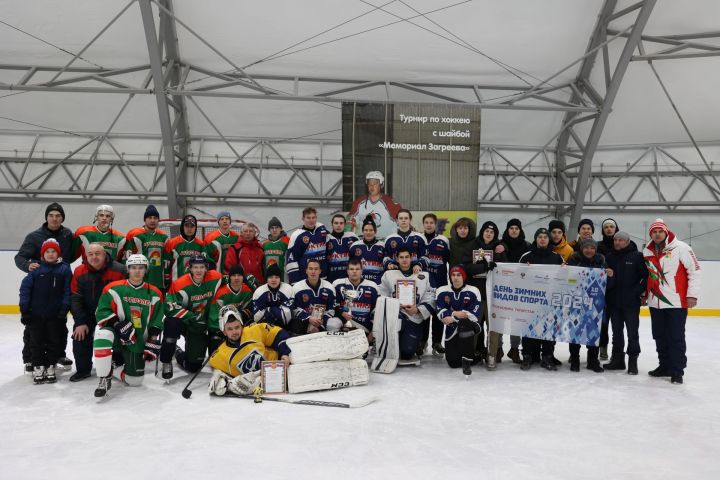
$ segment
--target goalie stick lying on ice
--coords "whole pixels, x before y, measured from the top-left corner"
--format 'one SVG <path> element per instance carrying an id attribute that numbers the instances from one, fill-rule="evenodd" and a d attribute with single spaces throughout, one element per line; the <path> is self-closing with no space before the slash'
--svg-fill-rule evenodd
<path id="1" fill-rule="evenodd" d="M 283 329 L 265 324 L 243 325 L 242 317 L 235 307 L 229 305 L 221 310 L 219 321 L 226 338 L 210 359 L 209 363 L 213 368 L 213 375 L 209 387 L 209 393 L 221 396 L 229 392 L 236 395 L 246 395 L 254 392 L 260 384 L 261 361 L 281 359 L 287 363 L 292 362 L 288 369 L 288 386 L 290 393 L 329 389 L 365 384 L 368 380 L 368 371 L 366 362 L 360 358 L 369 348 L 363 331 L 343 332 L 324 332 L 290 338 Z"/>

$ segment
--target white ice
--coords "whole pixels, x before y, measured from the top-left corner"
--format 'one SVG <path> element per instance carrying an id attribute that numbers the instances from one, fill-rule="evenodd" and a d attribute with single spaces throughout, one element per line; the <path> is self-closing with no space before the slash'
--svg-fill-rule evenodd
<path id="1" fill-rule="evenodd" d="M 450 370 L 443 360 L 426 356 L 421 366 L 400 368 L 391 375 L 373 374 L 368 386 L 296 396 L 302 398 L 340 401 L 378 397 L 377 402 L 360 409 L 342 409 L 209 397 L 206 390 L 209 374 L 202 374 L 191 388 L 194 393 L 189 400 L 179 395 L 189 377 L 183 377 L 168 386 L 152 376 L 150 363 L 143 387 L 131 388 L 114 382 L 109 398 L 99 403 L 91 395 L 97 383 L 95 377 L 76 384 L 68 382 L 69 373 L 62 373 L 55 385 L 36 385 L 21 372 L 21 326 L 17 315 L 0 316 L 0 421 L 3 443 L 0 453 L 0 478 L 5 479 L 192 479 L 388 479 L 593 479 L 720 479 L 720 383 L 717 376 L 720 329 L 719 318 L 690 318 L 687 327 L 688 363 L 684 386 L 671 385 L 667 379 L 648 378 L 647 371 L 656 366 L 656 356 L 647 317 L 641 320 L 640 376 L 630 376 L 623 372 L 569 372 L 566 362 L 556 374 L 535 368 L 525 373 L 505 359 L 495 373 L 477 367 L 467 382 L 459 370 Z M 559 344 L 555 354 L 565 362 L 567 347 Z"/>

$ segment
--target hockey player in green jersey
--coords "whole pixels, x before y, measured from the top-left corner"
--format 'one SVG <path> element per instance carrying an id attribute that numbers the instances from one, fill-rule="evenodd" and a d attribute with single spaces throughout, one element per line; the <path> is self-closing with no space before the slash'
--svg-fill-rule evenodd
<path id="1" fill-rule="evenodd" d="M 167 380 L 173 377 L 172 359 L 174 355 L 179 366 L 185 370 L 193 373 L 199 371 L 203 364 L 210 342 L 210 337 L 221 338 L 221 333 L 216 329 L 212 331 L 208 330 L 209 307 L 211 302 L 222 283 L 222 275 L 214 270 L 208 270 L 207 262 L 204 256 L 196 255 L 189 259 L 190 272 L 181 277 L 173 283 L 168 293 L 165 304 L 165 313 L 166 317 L 160 359 L 162 366 L 162 377 Z M 182 334 L 185 339 L 185 351 L 176 346 L 177 340 Z M 218 339 L 212 341 L 218 344 Z"/>
<path id="2" fill-rule="evenodd" d="M 208 324 L 209 332 L 220 331 L 219 322 L 219 312 L 224 306 L 233 305 L 243 314 L 244 318 L 253 319 L 252 308 L 252 302 L 253 290 L 244 282 L 244 272 L 241 265 L 237 264 L 231 267 L 229 271 L 229 283 L 221 287 L 217 292 L 211 303 Z M 223 338 L 210 336 L 212 342 L 210 350 L 213 352 L 221 342 Z"/>
<path id="3" fill-rule="evenodd" d="M 283 229 L 281 222 L 276 217 L 272 217 L 268 225 L 269 234 L 268 238 L 263 244 L 264 255 L 263 256 L 263 274 L 267 277 L 267 268 L 273 264 L 277 264 L 283 274 L 285 271 L 285 257 L 289 242 L 289 238 Z"/>
<path id="4" fill-rule="evenodd" d="M 95 397 L 104 397 L 110 389 L 113 373 L 123 382 L 131 386 L 141 385 L 144 376 L 145 360 L 152 361 L 156 359 L 160 349 L 160 337 L 163 326 L 163 295 L 158 289 L 144 280 L 148 267 L 148 259 L 142 255 L 136 254 L 127 258 L 128 279 L 116 281 L 108 284 L 100 297 L 96 312 L 97 324 L 93 344 L 94 358 L 99 384 L 95 392 Z M 122 354 L 123 364 L 113 372 L 113 352 Z"/>
<path id="5" fill-rule="evenodd" d="M 166 285 L 170 285 L 189 271 L 189 260 L 193 255 L 205 255 L 205 246 L 204 241 L 196 237 L 197 227 L 197 220 L 195 216 L 191 215 L 187 215 L 182 219 L 181 226 L 181 234 L 171 239 L 166 243 L 165 250 L 169 257 L 169 272 L 167 276 Z"/>
<path id="6" fill-rule="evenodd" d="M 166 266 L 172 258 L 169 253 L 164 250 L 169 237 L 165 232 L 157 228 L 159 222 L 160 216 L 158 211 L 154 205 L 148 205 L 144 214 L 144 226 L 133 229 L 127 234 L 125 241 L 125 251 L 128 254 L 135 254 L 139 253 L 148 258 L 149 266 L 145 280 L 165 293 L 167 286 L 165 276 Z"/>
<path id="7" fill-rule="evenodd" d="M 113 260 L 121 260 L 120 255 L 124 248 L 125 240 L 125 235 L 116 230 L 112 229 L 112 224 L 114 220 L 114 211 L 112 206 L 108 205 L 99 205 L 96 210 L 94 224 L 80 227 L 76 230 L 73 240 L 73 258 L 68 260 L 70 263 L 80 257 L 85 261 L 85 250 L 91 243 L 96 243 L 102 246 L 110 255 Z"/>
<path id="8" fill-rule="evenodd" d="M 207 257 L 215 264 L 215 269 L 227 278 L 227 273 L 225 270 L 225 260 L 228 249 L 238 241 L 240 237 L 238 233 L 230 229 L 232 219 L 229 211 L 222 211 L 217 214 L 218 229 L 205 235 L 204 241 L 206 248 Z"/>

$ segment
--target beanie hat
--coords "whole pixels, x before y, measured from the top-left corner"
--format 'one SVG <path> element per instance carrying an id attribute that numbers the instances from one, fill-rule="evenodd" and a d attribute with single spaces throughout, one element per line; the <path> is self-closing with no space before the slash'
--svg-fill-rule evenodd
<path id="1" fill-rule="evenodd" d="M 49 249 L 54 249 L 59 256 L 61 254 L 61 250 L 59 242 L 53 238 L 51 238 L 44 241 L 41 247 L 40 254 L 41 258 L 44 257 L 44 253 Z"/>
<path id="2" fill-rule="evenodd" d="M 549 237 L 550 237 L 549 230 L 543 227 L 542 227 L 537 229 L 534 235 L 534 240 L 536 241 L 538 237 L 538 236 L 543 234 Z"/>
<path id="3" fill-rule="evenodd" d="M 606 224 L 611 224 L 615 226 L 616 232 L 619 228 L 617 223 L 614 219 L 610 218 L 606 218 L 608 219 L 603 220 L 602 225 L 603 229 Z"/>
<path id="4" fill-rule="evenodd" d="M 508 221 L 506 225 L 506 229 L 508 229 L 512 226 L 516 226 L 521 229 L 522 229 L 522 225 L 520 220 L 516 218 L 513 218 Z"/>
<path id="5" fill-rule="evenodd" d="M 144 220 L 151 216 L 160 217 L 160 215 L 157 209 L 154 205 L 148 205 L 144 213 L 144 217 L 143 218 Z"/>
<path id="6" fill-rule="evenodd" d="M 562 234 L 566 233 L 566 228 L 565 223 L 560 220 L 555 219 L 557 220 L 551 220 L 549 223 L 548 230 L 551 231 L 555 229 L 559 229 L 564 233 Z"/>
<path id="7" fill-rule="evenodd" d="M 587 247 L 591 247 L 597 249 L 597 243 L 593 238 L 589 238 L 581 241 L 579 246 L 581 251 L 585 248 Z"/>
<path id="8" fill-rule="evenodd" d="M 241 264 L 238 263 L 231 266 L 228 272 L 228 276 L 236 275 L 240 275 L 244 276 L 244 270 Z"/>
<path id="9" fill-rule="evenodd" d="M 282 225 L 280 221 L 277 217 L 273 217 L 269 220 L 268 225 L 268 230 L 274 227 L 278 227 L 282 229 Z"/>
<path id="10" fill-rule="evenodd" d="M 483 223 L 479 231 L 479 237 L 482 237 L 484 231 L 489 228 L 493 230 L 496 239 L 497 237 L 498 239 L 500 231 L 498 227 L 494 222 L 490 221 L 485 221 L 487 222 Z"/>
<path id="11" fill-rule="evenodd" d="M 663 219 L 659 218 L 657 218 L 651 225 L 649 229 L 649 233 L 651 234 L 653 230 L 657 229 L 661 229 L 668 235 L 669 230 Z"/>
<path id="12" fill-rule="evenodd" d="M 581 219 L 578 225 L 578 229 L 577 230 L 579 234 L 580 228 L 584 225 L 588 225 L 591 227 L 592 233 L 595 233 L 594 222 L 590 219 Z"/>
<path id="13" fill-rule="evenodd" d="M 451 276 L 454 273 L 458 273 L 462 276 L 464 284 L 467 280 L 467 274 L 464 269 L 461 266 L 457 265 L 450 269 L 449 275 Z"/>
<path id="14" fill-rule="evenodd" d="M 217 217 L 218 222 L 222 217 L 225 217 L 232 218 L 230 212 L 225 210 L 218 212 Z"/>
<path id="15" fill-rule="evenodd" d="M 55 202 L 53 202 L 46 207 L 45 213 L 45 217 L 46 221 L 48 216 L 50 212 L 55 211 L 59 212 L 62 217 L 63 221 L 65 220 L 65 213 L 63 208 L 59 203 Z"/>
<path id="16" fill-rule="evenodd" d="M 363 227 L 367 225 L 372 225 L 374 230 L 377 230 L 377 226 L 372 216 L 373 215 L 368 215 L 364 218 L 362 226 L 364 226 Z"/>
<path id="17" fill-rule="evenodd" d="M 277 276 L 281 278 L 282 281 L 282 272 L 280 268 L 277 264 L 272 264 L 267 268 L 266 273 L 266 279 L 268 279 L 273 276 Z"/>
<path id="18" fill-rule="evenodd" d="M 630 236 L 628 233 L 621 231 L 619 231 L 615 233 L 613 237 L 615 239 L 621 239 L 626 241 L 630 241 Z"/>

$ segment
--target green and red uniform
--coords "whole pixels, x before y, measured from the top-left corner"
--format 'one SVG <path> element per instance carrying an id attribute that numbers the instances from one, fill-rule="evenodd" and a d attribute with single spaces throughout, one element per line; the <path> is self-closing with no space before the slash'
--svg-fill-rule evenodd
<path id="1" fill-rule="evenodd" d="M 125 244 L 125 235 L 118 231 L 110 228 L 105 232 L 101 232 L 96 225 L 89 225 L 78 228 L 74 234 L 73 243 L 73 261 L 78 258 L 82 257 L 83 262 L 86 260 L 85 251 L 88 246 L 93 243 L 100 244 L 110 255 L 113 260 L 121 260 L 120 256 Z"/>
<path id="2" fill-rule="evenodd" d="M 228 249 L 238 241 L 240 237 L 238 233 L 232 230 L 229 230 L 228 234 L 224 234 L 218 229 L 205 236 L 204 241 L 206 248 L 207 257 L 216 264 L 216 270 L 221 273 L 226 275 L 224 268 L 225 261 Z"/>
<path id="3" fill-rule="evenodd" d="M 264 253 L 263 258 L 263 273 L 266 277 L 267 268 L 273 264 L 277 264 L 281 271 L 285 273 L 285 262 L 286 252 L 288 248 L 289 237 L 282 231 L 277 240 L 267 239 L 263 244 L 263 249 Z"/>
<path id="4" fill-rule="evenodd" d="M 165 251 L 168 256 L 170 264 L 166 284 L 170 285 L 189 272 L 189 258 L 195 255 L 204 255 L 205 251 L 205 246 L 202 240 L 195 237 L 189 241 L 184 238 L 180 235 L 167 241 L 165 247 Z"/>
<path id="5" fill-rule="evenodd" d="M 110 375 L 113 350 L 122 352 L 125 361 L 124 368 L 121 375 L 140 377 L 144 375 L 144 363 L 143 354 L 145 347 L 145 332 L 151 328 L 161 332 L 163 325 L 163 294 L 158 288 L 146 282 L 137 287 L 132 285 L 128 280 L 118 280 L 106 285 L 100 297 L 95 315 L 97 322 L 97 326 L 93 346 L 97 376 L 104 377 Z M 135 342 L 128 344 L 121 344 L 113 326 L 118 320 L 123 321 L 127 320 L 131 321 L 135 334 Z"/>
<path id="6" fill-rule="evenodd" d="M 165 291 L 167 287 L 165 273 L 172 256 L 164 250 L 169 238 L 165 232 L 159 229 L 152 231 L 143 226 L 131 230 L 127 235 L 125 239 L 125 251 L 129 251 L 133 254 L 142 254 L 149 260 L 149 267 L 144 279 L 162 291 Z"/>

